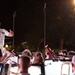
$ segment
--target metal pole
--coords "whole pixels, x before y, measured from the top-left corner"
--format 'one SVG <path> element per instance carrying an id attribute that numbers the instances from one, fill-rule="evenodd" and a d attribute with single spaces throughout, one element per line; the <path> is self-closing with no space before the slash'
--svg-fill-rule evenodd
<path id="1" fill-rule="evenodd" d="M 44 56 L 43 56 L 45 60 L 45 51 L 46 39 L 46 3 L 44 3 Z M 43 66 L 43 75 L 45 75 L 45 68 Z"/>
<path id="2" fill-rule="evenodd" d="M 15 23 L 16 11 L 13 13 L 13 32 L 15 32 L 14 27 L 15 29 L 14 25 L 15 27 Z M 14 47 L 14 35 L 13 37 L 13 49 Z M 15 36 L 15 33 L 14 34 Z"/>
<path id="3" fill-rule="evenodd" d="M 46 44 L 46 3 L 44 3 L 44 48 Z"/>

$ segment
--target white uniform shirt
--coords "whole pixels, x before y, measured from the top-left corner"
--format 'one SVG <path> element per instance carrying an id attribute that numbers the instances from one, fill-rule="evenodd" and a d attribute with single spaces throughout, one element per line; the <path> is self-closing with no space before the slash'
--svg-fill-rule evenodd
<path id="1" fill-rule="evenodd" d="M 28 73 L 20 73 L 17 75 L 31 75 Z"/>
<path id="2" fill-rule="evenodd" d="M 4 61 L 6 65 L 7 64 L 13 63 L 12 64 L 14 63 L 18 63 L 18 57 L 13 55 L 13 54 L 4 48 L 3 47 L 2 52 L 3 56 L 6 52 L 7 54 L 7 55 L 3 61 L 1 62 L 0 63 L 4 63 Z"/>
<path id="3" fill-rule="evenodd" d="M 75 72 L 73 72 L 72 75 L 75 75 Z"/>
<path id="4" fill-rule="evenodd" d="M 8 36 L 9 32 L 8 31 L 4 29 L 0 29 L 0 49 L 3 49 L 4 44 L 5 40 L 5 36 Z"/>

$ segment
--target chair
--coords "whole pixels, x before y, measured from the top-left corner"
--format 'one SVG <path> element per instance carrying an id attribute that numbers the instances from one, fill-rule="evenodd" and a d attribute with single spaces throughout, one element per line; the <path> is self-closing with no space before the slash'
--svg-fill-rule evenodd
<path id="1" fill-rule="evenodd" d="M 70 75 L 70 62 L 63 62 L 61 65 L 61 74 L 59 75 Z M 64 72 L 64 73 L 63 74 L 63 72 Z"/>

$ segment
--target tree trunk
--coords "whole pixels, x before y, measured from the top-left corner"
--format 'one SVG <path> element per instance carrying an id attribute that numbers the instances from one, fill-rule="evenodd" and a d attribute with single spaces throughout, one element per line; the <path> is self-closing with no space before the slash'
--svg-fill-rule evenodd
<path id="1" fill-rule="evenodd" d="M 58 49 L 63 49 L 64 41 L 64 39 L 62 37 L 60 40 L 60 48 Z"/>

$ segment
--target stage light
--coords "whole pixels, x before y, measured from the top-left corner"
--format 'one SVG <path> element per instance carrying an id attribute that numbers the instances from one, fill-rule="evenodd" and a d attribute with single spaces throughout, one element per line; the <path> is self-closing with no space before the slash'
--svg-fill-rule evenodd
<path id="1" fill-rule="evenodd" d="M 5 46 L 7 49 L 9 47 L 7 43 Z"/>

